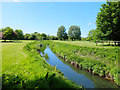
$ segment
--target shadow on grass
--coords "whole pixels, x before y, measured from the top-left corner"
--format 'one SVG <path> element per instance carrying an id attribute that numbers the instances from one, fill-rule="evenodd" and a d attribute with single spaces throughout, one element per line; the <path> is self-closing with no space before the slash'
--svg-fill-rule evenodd
<path id="1" fill-rule="evenodd" d="M 111 44 L 107 44 L 105 45 L 97 45 L 100 46 L 112 46 L 110 47 L 115 46 L 120 46 L 118 45 Z"/>
<path id="2" fill-rule="evenodd" d="M 0 43 L 22 43 L 22 41 L 1 41 Z"/>
<path id="3" fill-rule="evenodd" d="M 61 77 L 56 76 L 56 74 L 48 75 L 47 73 L 45 77 L 40 77 L 36 76 L 33 80 L 29 80 L 25 79 L 20 75 L 18 76 L 7 74 L 3 74 L 2 85 L 2 89 L 14 89 L 12 88 L 16 89 L 14 88 L 18 89 L 16 88 L 21 89 L 36 89 L 45 88 L 49 90 L 53 90 L 53 88 L 68 88 L 75 89 L 77 87 L 78 89 L 78 86 L 75 87 L 73 84 L 74 83 L 71 83 L 65 80 Z M 84 89 L 80 87 L 79 87 L 79 89 Z"/>

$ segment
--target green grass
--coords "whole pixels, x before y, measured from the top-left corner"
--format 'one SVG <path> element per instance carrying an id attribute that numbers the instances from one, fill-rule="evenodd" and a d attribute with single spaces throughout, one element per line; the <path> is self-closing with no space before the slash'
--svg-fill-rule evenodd
<path id="1" fill-rule="evenodd" d="M 41 42 L 23 41 L 22 41 L 18 43 L 11 42 L 7 43 L 1 43 L 2 45 L 2 85 L 3 89 L 8 88 L 22 88 L 20 89 L 33 88 L 35 89 L 40 88 L 82 88 L 69 80 L 66 79 L 59 70 L 56 70 L 55 67 L 51 66 L 47 63 L 45 61 L 40 55 L 37 51 L 36 49 L 41 49 L 41 50 L 43 49 L 39 47 L 39 43 Z"/>
<path id="2" fill-rule="evenodd" d="M 24 50 L 22 50 L 24 46 L 25 46 L 27 42 L 23 42 L 25 43 L 2 43 L 2 57 L 3 61 L 2 62 L 3 68 L 7 66 L 9 66 L 13 64 L 18 63 L 21 61 L 26 59 L 27 58 L 27 54 L 22 51 Z"/>
<path id="3" fill-rule="evenodd" d="M 42 41 L 42 43 L 47 45 L 48 43 L 49 45 L 49 46 L 54 53 L 59 56 L 70 62 L 73 62 L 79 64 L 80 67 L 83 67 L 81 68 L 89 71 L 100 76 L 106 77 L 110 79 L 110 78 L 114 80 L 116 84 L 117 83 L 119 85 L 118 77 L 119 79 L 118 75 L 120 75 L 120 70 L 118 68 L 118 49 L 117 47 L 111 48 L 99 48 L 87 46 L 81 46 L 77 45 L 76 46 L 76 42 L 80 42 L 80 43 L 83 41 L 52 41 L 54 42 L 50 41 Z M 67 43 L 70 42 L 72 43 Z M 74 44 L 75 42 L 75 45 L 72 44 Z"/>
<path id="4" fill-rule="evenodd" d="M 113 48 L 118 46 L 108 46 L 107 47 L 108 43 L 104 43 L 104 47 L 102 44 L 103 43 L 98 43 L 96 47 L 96 43 L 92 41 L 91 42 L 89 41 L 62 41 L 56 40 L 53 42 L 58 42 L 65 43 L 73 45 L 84 46 L 92 47 L 105 48 Z M 113 43 L 112 42 L 112 44 L 113 44 Z M 106 45 L 106 46 L 105 47 L 105 45 Z"/>

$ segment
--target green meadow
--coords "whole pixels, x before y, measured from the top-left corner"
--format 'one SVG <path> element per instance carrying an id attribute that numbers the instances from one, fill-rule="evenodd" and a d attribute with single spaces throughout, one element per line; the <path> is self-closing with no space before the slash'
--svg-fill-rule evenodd
<path id="1" fill-rule="evenodd" d="M 2 63 L 3 67 L 3 72 L 4 70 L 4 68 L 8 66 L 11 66 L 13 64 L 18 63 L 22 61 L 26 60 L 27 56 L 28 55 L 24 52 L 23 51 L 23 47 L 29 42 L 31 41 L 26 41 L 28 42 L 16 43 L 12 42 L 14 43 L 2 43 L 2 59 L 3 59 Z"/>
<path id="2" fill-rule="evenodd" d="M 95 41 L 61 41 L 57 40 L 53 42 L 59 42 L 73 45 L 84 46 L 91 47 L 104 48 L 114 48 L 119 46 L 111 46 L 115 43 L 109 43 L 111 44 L 110 46 L 108 42 L 104 42 L 104 46 L 103 43 L 98 42 L 97 45 L 97 47 Z"/>
<path id="3" fill-rule="evenodd" d="M 31 88 L 35 89 L 40 88 L 50 88 L 48 89 L 55 88 L 81 88 L 82 90 L 82 87 L 76 84 L 64 77 L 62 72 L 59 71 L 61 70 L 56 70 L 56 68 L 52 66 L 51 66 L 47 63 L 46 62 L 40 55 L 40 54 L 36 51 L 40 49 L 40 45 L 39 47 L 40 42 L 38 41 L 32 42 L 34 41 L 19 41 L 21 42 L 16 43 L 18 42 L 1 43 L 2 47 L 2 87 L 3 89 L 14 88 L 20 88 L 22 89 Z"/>

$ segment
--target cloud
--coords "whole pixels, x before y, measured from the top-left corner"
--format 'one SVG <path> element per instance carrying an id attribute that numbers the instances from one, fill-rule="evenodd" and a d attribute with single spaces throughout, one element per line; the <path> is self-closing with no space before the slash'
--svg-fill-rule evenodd
<path id="1" fill-rule="evenodd" d="M 92 25 L 91 21 L 89 24 L 88 22 L 88 25 Z"/>
<path id="2" fill-rule="evenodd" d="M 18 0 L 12 0 L 15 2 L 21 2 Z"/>

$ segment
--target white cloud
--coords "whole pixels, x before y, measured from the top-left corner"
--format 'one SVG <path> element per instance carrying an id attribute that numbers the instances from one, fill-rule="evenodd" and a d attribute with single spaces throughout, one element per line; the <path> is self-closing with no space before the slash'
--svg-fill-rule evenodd
<path id="1" fill-rule="evenodd" d="M 18 0 L 12 0 L 15 2 L 21 2 Z"/>
<path id="2" fill-rule="evenodd" d="M 91 21 L 89 24 L 88 22 L 88 25 L 92 25 Z"/>

